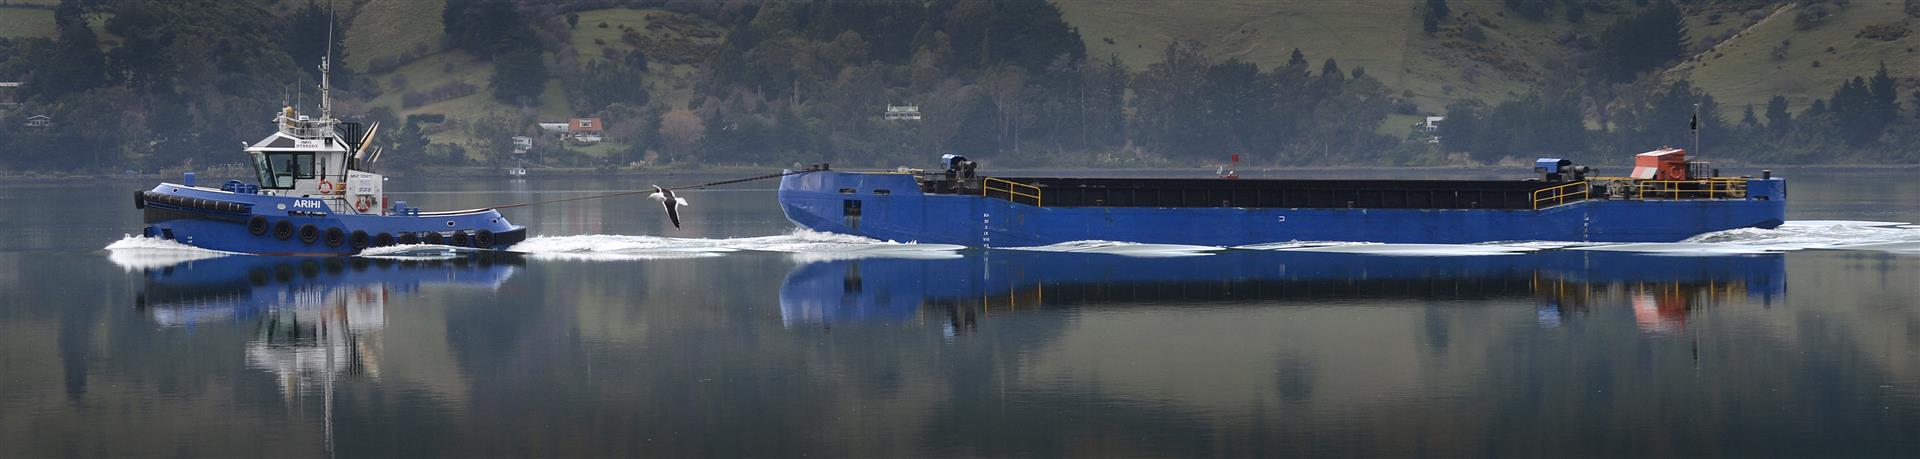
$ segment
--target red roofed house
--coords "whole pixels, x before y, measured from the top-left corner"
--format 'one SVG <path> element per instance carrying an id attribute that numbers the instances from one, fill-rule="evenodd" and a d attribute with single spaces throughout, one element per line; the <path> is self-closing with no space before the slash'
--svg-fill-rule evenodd
<path id="1" fill-rule="evenodd" d="M 582 143 L 596 143 L 601 141 L 604 130 L 604 125 L 601 118 L 593 117 L 595 118 L 574 118 L 569 121 L 568 126 L 568 131 L 575 141 Z"/>

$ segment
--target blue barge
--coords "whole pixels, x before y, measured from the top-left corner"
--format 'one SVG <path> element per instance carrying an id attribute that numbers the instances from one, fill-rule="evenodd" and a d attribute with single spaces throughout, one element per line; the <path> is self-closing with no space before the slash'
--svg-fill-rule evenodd
<path id="1" fill-rule="evenodd" d="M 1285 180 L 1000 177 L 975 175 L 973 162 L 949 154 L 943 171 L 841 172 L 820 164 L 782 179 L 778 199 L 789 221 L 809 229 L 888 240 L 990 247 L 1027 247 L 1088 240 L 1217 246 L 1235 246 L 1294 241 L 1333 241 L 1403 243 L 1472 243 L 1498 241 L 1671 242 L 1708 232 L 1748 227 L 1773 228 L 1784 222 L 1787 199 L 1784 179 L 1772 177 L 1717 177 L 1704 163 L 1684 161 L 1684 151 L 1667 149 L 1641 154 L 1633 177 L 1587 177 L 1590 170 L 1561 159 L 1543 158 L 1534 169 L 1542 176 L 1526 180 Z"/>
<path id="2" fill-rule="evenodd" d="M 144 236 L 173 240 L 192 246 L 220 251 L 266 255 L 352 255 L 370 247 L 424 243 L 490 249 L 504 248 L 525 239 L 525 228 L 508 222 L 495 208 L 426 212 L 400 201 L 389 201 L 384 192 L 385 177 L 372 171 L 382 152 L 369 144 L 379 124 L 362 131 L 359 124 L 342 122 L 332 117 L 327 93 L 326 64 L 322 62 L 322 114 L 312 119 L 287 106 L 272 119 L 277 132 L 244 148 L 258 176 L 257 184 L 231 180 L 216 188 L 196 186 L 192 172 L 180 183 L 164 183 L 134 195 L 134 207 L 143 211 Z"/>

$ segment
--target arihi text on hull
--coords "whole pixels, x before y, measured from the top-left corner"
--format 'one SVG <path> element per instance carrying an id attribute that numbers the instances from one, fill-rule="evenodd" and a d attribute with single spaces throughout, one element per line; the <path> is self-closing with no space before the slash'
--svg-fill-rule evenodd
<path id="1" fill-rule="evenodd" d="M 778 199 L 788 219 L 809 229 L 889 240 L 991 247 L 1038 246 L 1084 240 L 1227 246 L 1296 241 L 1343 241 L 1397 243 L 1470 243 L 1500 241 L 1670 242 L 1709 232 L 1747 227 L 1772 228 L 1784 222 L 1787 199 L 1784 179 L 1772 177 L 1721 177 L 1705 163 L 1685 160 L 1685 150 L 1663 149 L 1638 155 L 1632 177 L 1598 177 L 1566 160 L 1543 158 L 1535 164 L 1538 177 L 1525 180 L 1264 180 L 1008 177 L 979 175 L 975 163 L 957 155 L 945 155 L 941 171 L 841 172 L 821 164 L 782 178 Z"/>

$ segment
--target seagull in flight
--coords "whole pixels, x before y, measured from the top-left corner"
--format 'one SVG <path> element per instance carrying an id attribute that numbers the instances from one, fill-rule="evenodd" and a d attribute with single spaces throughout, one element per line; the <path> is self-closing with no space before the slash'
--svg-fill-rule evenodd
<path id="1" fill-rule="evenodd" d="M 657 185 L 653 185 L 656 191 L 650 195 L 651 199 L 661 202 L 675 228 L 680 228 L 680 219 L 676 207 L 689 205 L 685 199 L 675 195 L 672 190 L 665 189 Z"/>

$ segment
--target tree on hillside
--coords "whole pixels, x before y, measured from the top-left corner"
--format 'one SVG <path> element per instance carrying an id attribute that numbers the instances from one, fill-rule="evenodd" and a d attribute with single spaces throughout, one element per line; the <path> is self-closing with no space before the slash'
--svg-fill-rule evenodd
<path id="1" fill-rule="evenodd" d="M 707 129 L 699 115 L 686 109 L 677 109 L 662 115 L 660 126 L 660 137 L 668 156 L 666 162 L 688 161 L 692 159 L 690 155 L 700 147 Z"/>
<path id="2" fill-rule="evenodd" d="M 448 47 L 464 50 L 481 59 L 489 59 L 521 49 L 537 49 L 538 44 L 529 22 L 519 15 L 510 0 L 466 0 L 446 2 L 442 15 L 443 26 Z"/>
<path id="3" fill-rule="evenodd" d="M 1019 154 L 1019 134 L 1029 103 L 1028 73 L 1022 68 L 1013 66 L 1001 66 L 989 71 L 981 80 L 981 84 L 994 111 L 995 126 L 998 134 L 996 138 L 1000 145 L 1011 145 L 1014 153 Z"/>
<path id="4" fill-rule="evenodd" d="M 489 85 L 495 99 L 504 102 L 528 106 L 538 105 L 538 100 L 545 87 L 548 76 L 546 67 L 539 51 L 534 49 L 521 49 L 494 58 L 494 73 Z"/>
<path id="5" fill-rule="evenodd" d="M 316 80 L 320 78 L 318 66 L 323 57 L 332 52 L 333 85 L 341 89 L 351 89 L 352 78 L 348 76 L 351 70 L 347 66 L 339 64 L 346 58 L 346 31 L 338 22 L 333 13 L 313 0 L 309 0 L 305 6 L 287 18 L 289 23 L 280 38 L 281 45 L 293 60 L 307 75 Z M 332 42 L 327 41 L 330 34 Z"/>
<path id="6" fill-rule="evenodd" d="M 1460 100 L 1447 105 L 1444 115 L 1445 119 L 1440 123 L 1439 134 L 1444 150 L 1450 152 L 1474 152 L 1476 139 L 1480 136 L 1482 103 L 1477 100 Z"/>
<path id="7" fill-rule="evenodd" d="M 1080 117 L 1079 128 L 1080 146 L 1097 149 L 1120 144 L 1125 138 L 1125 99 L 1129 69 L 1117 56 L 1110 56 L 1106 63 L 1081 66 L 1079 99 Z"/>
<path id="8" fill-rule="evenodd" d="M 1645 100 L 1645 104 L 1634 107 L 1636 113 L 1632 118 L 1635 122 L 1617 149 L 1631 151 L 1658 146 L 1672 146 L 1685 148 L 1693 144 L 1692 118 L 1697 104 L 1699 116 L 1698 125 L 1700 141 L 1704 146 L 1720 145 L 1729 138 L 1730 130 L 1712 95 L 1694 87 L 1689 80 L 1678 80 L 1666 86 L 1649 88 L 1652 92 Z"/>
<path id="9" fill-rule="evenodd" d="M 1438 31 L 1441 23 L 1451 16 L 1451 12 L 1445 0 L 1427 0 L 1424 10 L 1423 25 L 1424 29 L 1428 34 L 1432 34 Z"/>
<path id="10" fill-rule="evenodd" d="M 1021 66 L 1030 74 L 1040 73 L 1058 56 L 1065 55 L 1076 60 L 1085 58 L 1085 46 L 1077 30 L 1067 24 L 1057 6 L 1044 0 L 1006 0 L 993 3 L 996 12 L 987 30 L 989 35 L 987 52 L 990 63 L 1006 62 Z"/>
<path id="11" fill-rule="evenodd" d="M 1207 132 L 1203 132 L 1209 142 L 1209 151 L 1235 153 L 1272 151 L 1278 148 L 1273 112 L 1276 106 L 1276 82 L 1273 74 L 1261 72 L 1257 64 L 1233 58 L 1210 67 L 1204 77 L 1201 99 L 1194 102 L 1204 104 L 1207 114 L 1214 119 L 1205 125 Z"/>
<path id="12" fill-rule="evenodd" d="M 1200 43 L 1176 40 L 1164 49 L 1161 61 L 1149 65 L 1146 70 L 1134 76 L 1131 85 L 1134 95 L 1132 104 L 1134 108 L 1130 126 L 1137 142 L 1176 155 L 1200 154 L 1196 147 L 1202 148 L 1209 143 L 1204 130 L 1194 128 L 1195 123 L 1204 123 L 1209 119 L 1199 101 L 1206 73 L 1211 64 Z"/>
<path id="13" fill-rule="evenodd" d="M 1514 11 L 1522 17 L 1534 21 L 1540 21 L 1546 19 L 1548 11 L 1553 4 L 1555 0 L 1505 0 L 1504 3 L 1507 8 Z"/>
<path id="14" fill-rule="evenodd" d="M 31 72 L 21 92 L 25 97 L 44 103 L 50 103 L 67 95 L 86 91 L 108 84 L 106 56 L 100 52 L 97 37 L 81 16 L 81 9 L 66 7 L 71 3 L 63 3 L 63 7 L 56 9 L 57 39 L 54 46 L 34 48 L 40 52 L 27 58 L 33 62 L 41 62 L 39 66 L 29 67 Z"/>
<path id="15" fill-rule="evenodd" d="M 1776 140 L 1785 136 L 1792 128 L 1793 115 L 1788 108 L 1788 100 L 1783 96 L 1777 95 L 1769 99 L 1765 113 L 1767 120 L 1766 129 L 1770 138 Z"/>
<path id="16" fill-rule="evenodd" d="M 1619 19 L 1602 33 L 1600 56 L 1602 60 L 1602 67 L 1608 69 L 1609 75 L 1614 81 L 1622 82 L 1631 81 L 1643 72 L 1655 69 L 1671 61 L 1684 57 L 1688 41 L 1686 26 L 1678 8 L 1671 2 L 1663 1 L 1634 16 Z"/>
<path id="17" fill-rule="evenodd" d="M 1873 118 L 1889 124 L 1897 122 L 1900 116 L 1900 107 L 1898 87 L 1896 81 L 1890 77 L 1884 61 L 1882 61 L 1876 73 L 1868 80 L 1869 100 L 1867 107 Z"/>

